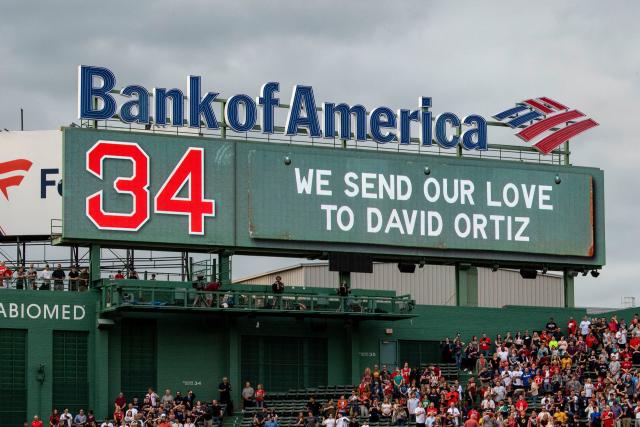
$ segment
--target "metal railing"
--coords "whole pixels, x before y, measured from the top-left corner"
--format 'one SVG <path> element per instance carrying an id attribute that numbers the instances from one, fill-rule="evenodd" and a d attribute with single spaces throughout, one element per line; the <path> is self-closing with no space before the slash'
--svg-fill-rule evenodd
<path id="1" fill-rule="evenodd" d="M 8 278 L 0 279 L 0 289 L 12 289 L 30 291 L 69 291 L 73 292 L 78 291 L 87 291 L 90 286 L 90 280 L 85 278 L 59 280 L 38 278 L 36 279 L 26 277 L 28 278 Z"/>
<path id="2" fill-rule="evenodd" d="M 185 282 L 183 287 L 176 287 L 123 284 L 113 280 L 102 280 L 101 311 L 112 311 L 124 308 L 145 308 L 213 311 L 251 311 L 291 313 L 296 312 L 308 312 L 330 314 L 343 314 L 371 316 L 376 315 L 406 315 L 412 311 L 414 304 L 409 295 L 396 296 L 356 295 L 340 296 L 336 294 L 313 292 L 287 292 L 280 294 L 258 290 L 234 290 L 232 285 L 226 289 L 211 291 L 202 291 L 189 287 L 191 283 Z"/>

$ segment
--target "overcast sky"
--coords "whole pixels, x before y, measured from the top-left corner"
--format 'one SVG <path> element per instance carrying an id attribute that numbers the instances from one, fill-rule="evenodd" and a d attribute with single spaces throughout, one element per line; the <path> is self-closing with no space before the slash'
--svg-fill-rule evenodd
<path id="1" fill-rule="evenodd" d="M 538 1 L 531 3 L 508 1 L 235 1 L 220 2 L 204 1 L 102 2 L 73 1 L 55 2 L 1 2 L 0 11 L 0 128 L 17 129 L 19 107 L 26 108 L 26 129 L 52 129 L 76 120 L 77 64 L 107 66 L 115 72 L 120 84 L 137 83 L 146 86 L 183 87 L 189 73 L 203 76 L 203 89 L 220 92 L 224 98 L 237 93 L 256 95 L 262 82 L 280 81 L 282 98 L 288 99 L 293 83 L 313 84 L 317 101 L 329 100 L 363 104 L 367 106 L 414 107 L 418 96 L 432 96 L 434 112 L 478 113 L 488 117 L 522 99 L 547 95 L 582 110 L 599 122 L 600 126 L 580 136 L 572 146 L 574 164 L 604 168 L 606 188 L 607 265 L 599 278 L 579 278 L 576 288 L 576 304 L 592 306 L 619 306 L 621 296 L 639 296 L 638 275 L 640 224 L 633 219 L 640 208 L 636 120 L 639 116 L 640 82 L 640 32 L 637 20 L 640 12 L 639 1 Z M 234 266 L 236 276 L 291 263 L 291 260 L 235 259 Z"/>

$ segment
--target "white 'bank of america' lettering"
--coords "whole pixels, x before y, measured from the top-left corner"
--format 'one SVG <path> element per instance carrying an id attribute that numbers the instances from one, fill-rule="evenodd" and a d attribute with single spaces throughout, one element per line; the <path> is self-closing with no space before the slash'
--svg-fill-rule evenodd
<path id="1" fill-rule="evenodd" d="M 33 303 L 29 304 L 19 303 L 0 303 L 0 318 L 9 319 L 30 319 L 34 320 L 38 319 L 51 320 L 83 320 L 86 315 L 85 307 L 81 305 L 57 304 L 39 304 Z"/>

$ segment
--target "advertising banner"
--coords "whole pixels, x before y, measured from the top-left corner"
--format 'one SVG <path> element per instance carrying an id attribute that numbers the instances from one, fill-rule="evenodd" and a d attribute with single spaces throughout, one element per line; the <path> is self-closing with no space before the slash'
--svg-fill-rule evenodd
<path id="1" fill-rule="evenodd" d="M 61 175 L 62 157 L 62 131 L 27 131 L 25 132 L 0 132 L 0 150 L 3 154 L 0 160 L 0 236 L 50 236 L 52 219 L 62 219 Z"/>

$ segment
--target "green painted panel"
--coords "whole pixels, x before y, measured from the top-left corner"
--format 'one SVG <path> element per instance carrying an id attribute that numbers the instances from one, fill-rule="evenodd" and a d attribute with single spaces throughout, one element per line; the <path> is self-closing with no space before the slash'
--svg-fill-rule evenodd
<path id="1" fill-rule="evenodd" d="M 136 397 L 142 402 L 149 387 L 156 389 L 157 385 L 157 334 L 156 321 L 147 319 L 125 319 L 122 324 L 121 337 L 121 390 L 129 401 Z"/>
<path id="2" fill-rule="evenodd" d="M 285 391 L 293 389 L 326 385 L 328 368 L 327 359 L 327 340 L 322 338 L 313 339 L 281 336 L 243 336 L 241 342 L 241 371 L 242 385 L 247 381 L 251 382 L 254 386 L 258 383 L 263 383 L 267 391 Z"/>
<path id="3" fill-rule="evenodd" d="M 89 391 L 88 360 L 88 333 L 75 331 L 53 331 L 53 365 L 52 369 L 53 379 L 53 406 L 61 412 L 65 409 L 69 409 L 72 414 L 77 414 L 81 408 L 86 413 L 88 409 Z"/>
<path id="4" fill-rule="evenodd" d="M 27 400 L 27 331 L 19 329 L 0 329 L 0 390 L 2 390 L 2 398 L 0 398 L 0 427 L 12 427 L 21 425 L 26 420 Z"/>

